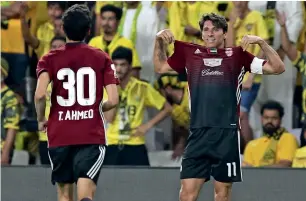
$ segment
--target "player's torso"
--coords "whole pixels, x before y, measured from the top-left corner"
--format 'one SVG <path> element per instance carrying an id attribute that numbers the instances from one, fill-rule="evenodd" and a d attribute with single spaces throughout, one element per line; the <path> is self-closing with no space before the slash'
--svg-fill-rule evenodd
<path id="1" fill-rule="evenodd" d="M 102 67 L 104 64 L 101 59 L 100 55 L 96 55 L 94 50 L 84 45 L 80 45 L 77 47 L 67 47 L 67 48 L 53 57 L 51 65 L 53 69 L 52 70 L 52 81 L 51 106 L 48 124 L 48 139 L 50 143 L 55 142 L 55 144 L 68 142 L 71 143 L 78 144 L 82 142 L 88 143 L 88 136 L 92 136 L 92 141 L 96 142 L 98 138 L 104 139 L 104 131 L 101 107 L 103 94 L 103 86 L 104 80 Z"/>
<path id="2" fill-rule="evenodd" d="M 113 123 L 109 124 L 107 131 L 108 143 L 111 144 L 118 144 L 119 141 L 123 141 L 126 144 L 144 144 L 144 138 L 140 137 L 130 137 L 135 131 L 143 122 L 144 115 L 144 111 L 146 106 L 145 100 L 146 96 L 145 95 L 146 85 L 141 81 L 131 77 L 131 79 L 124 90 L 119 90 L 119 96 L 120 100 L 115 119 Z"/>
<path id="3" fill-rule="evenodd" d="M 240 91 L 242 81 L 245 71 L 240 63 L 239 52 L 239 48 L 211 49 L 207 49 L 200 46 L 191 46 L 185 51 L 186 57 L 186 68 L 190 92 L 191 106 L 191 127 L 202 127 L 206 126 L 219 127 L 236 127 L 238 124 L 237 106 L 240 101 Z"/>

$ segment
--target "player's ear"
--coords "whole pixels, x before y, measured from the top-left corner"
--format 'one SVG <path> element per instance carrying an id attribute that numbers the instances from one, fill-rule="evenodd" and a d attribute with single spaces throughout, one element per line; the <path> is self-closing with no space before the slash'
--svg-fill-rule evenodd
<path id="1" fill-rule="evenodd" d="M 224 38 L 226 41 L 227 37 L 227 32 L 224 32 Z"/>

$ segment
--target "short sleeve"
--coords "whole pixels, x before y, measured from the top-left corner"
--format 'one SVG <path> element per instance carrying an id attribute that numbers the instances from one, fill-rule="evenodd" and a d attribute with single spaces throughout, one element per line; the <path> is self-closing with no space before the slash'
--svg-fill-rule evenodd
<path id="1" fill-rule="evenodd" d="M 263 74 L 263 67 L 266 62 L 265 60 L 261 59 L 260 59 L 256 57 L 252 54 L 247 51 L 243 51 L 241 47 L 241 55 L 240 57 L 242 62 L 242 66 L 246 69 L 246 71 L 256 74 Z"/>
<path id="2" fill-rule="evenodd" d="M 145 97 L 145 105 L 149 107 L 153 107 L 157 109 L 157 110 L 161 110 L 163 107 L 166 101 L 166 99 L 156 90 L 149 84 L 147 84 L 146 92 Z"/>
<path id="3" fill-rule="evenodd" d="M 284 160 L 293 161 L 293 159 L 295 155 L 296 151 L 298 148 L 298 144 L 296 139 L 294 135 L 287 133 L 281 137 L 278 147 L 279 146 L 278 156 L 279 160 Z"/>
<path id="4" fill-rule="evenodd" d="M 116 71 L 115 66 L 109 57 L 105 53 L 105 65 L 103 70 L 104 76 L 104 81 L 103 86 L 106 86 L 112 84 L 119 84 L 119 80 Z"/>
<path id="5" fill-rule="evenodd" d="M 51 81 L 52 79 L 52 73 L 51 68 L 48 62 L 48 55 L 46 55 L 42 57 L 39 61 L 37 65 L 36 74 L 37 74 L 37 78 L 39 78 L 40 74 L 44 72 L 47 72 L 49 75 Z"/>
<path id="6" fill-rule="evenodd" d="M 4 111 L 5 116 L 3 122 L 3 127 L 7 129 L 9 129 L 9 128 L 18 130 L 19 129 L 20 111 L 20 106 L 16 97 L 11 97 L 11 98 L 7 103 L 5 106 Z"/>
<path id="7" fill-rule="evenodd" d="M 174 46 L 174 53 L 169 57 L 167 61 L 171 68 L 177 72 L 180 73 L 184 73 L 185 71 L 186 61 L 185 56 L 183 43 L 175 41 Z"/>

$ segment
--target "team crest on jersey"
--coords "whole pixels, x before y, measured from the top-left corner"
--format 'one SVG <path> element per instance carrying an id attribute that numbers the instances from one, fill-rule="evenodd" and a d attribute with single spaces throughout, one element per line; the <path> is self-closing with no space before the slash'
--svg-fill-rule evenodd
<path id="1" fill-rule="evenodd" d="M 229 57 L 233 55 L 233 51 L 232 48 L 226 48 L 225 50 L 225 54 Z"/>
<path id="2" fill-rule="evenodd" d="M 203 59 L 204 63 L 205 66 L 214 67 L 216 67 L 221 66 L 222 60 L 222 58 L 205 58 L 207 59 Z"/>

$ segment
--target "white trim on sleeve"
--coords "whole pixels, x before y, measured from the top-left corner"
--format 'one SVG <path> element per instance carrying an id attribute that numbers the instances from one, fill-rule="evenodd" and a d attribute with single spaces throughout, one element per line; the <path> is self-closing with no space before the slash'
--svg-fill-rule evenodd
<path id="1" fill-rule="evenodd" d="M 251 73 L 258 74 L 263 74 L 263 64 L 264 60 L 262 59 L 260 59 L 256 57 L 255 56 L 250 66 Z"/>

